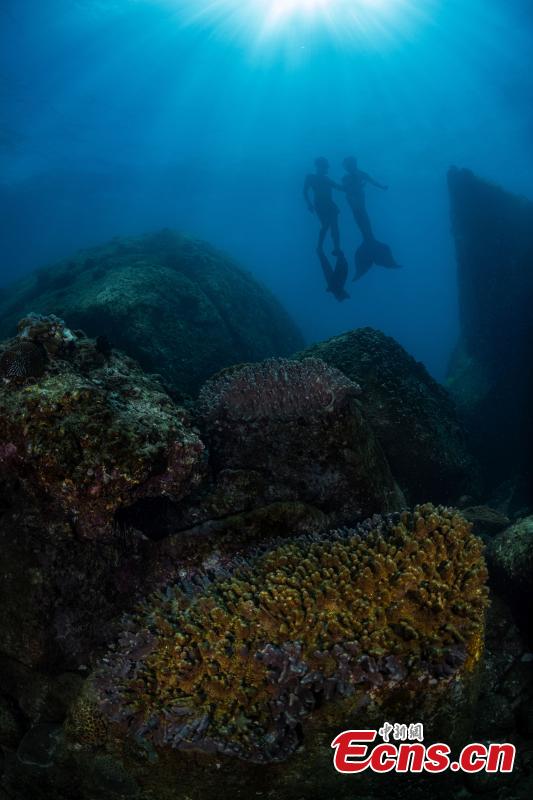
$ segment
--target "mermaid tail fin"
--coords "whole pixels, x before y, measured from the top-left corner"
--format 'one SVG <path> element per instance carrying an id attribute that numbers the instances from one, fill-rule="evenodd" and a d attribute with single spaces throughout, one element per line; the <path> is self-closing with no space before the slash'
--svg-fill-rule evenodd
<path id="1" fill-rule="evenodd" d="M 326 279 L 327 287 L 327 291 L 331 292 L 335 298 L 340 302 L 351 297 L 344 289 L 348 274 L 348 263 L 343 253 L 339 252 L 334 270 L 324 252 L 319 250 L 318 253 L 324 275 Z"/>
<path id="2" fill-rule="evenodd" d="M 399 268 L 400 266 L 395 260 L 391 250 L 389 246 L 376 240 L 365 240 L 356 251 L 355 258 L 356 271 L 353 280 L 358 280 L 366 274 L 373 264 L 379 265 L 388 268 Z"/>

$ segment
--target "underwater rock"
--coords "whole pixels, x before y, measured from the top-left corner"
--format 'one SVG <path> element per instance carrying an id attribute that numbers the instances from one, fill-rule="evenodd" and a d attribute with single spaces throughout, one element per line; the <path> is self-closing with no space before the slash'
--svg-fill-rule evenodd
<path id="1" fill-rule="evenodd" d="M 215 490 L 210 502 L 217 505 L 217 516 L 222 517 L 220 503 L 225 504 L 225 514 L 248 507 L 253 496 L 254 507 L 281 502 L 305 503 L 330 515 L 329 524 L 336 525 L 374 513 L 404 508 L 404 500 L 393 478 L 383 453 L 362 414 L 358 402 L 360 388 L 339 371 L 316 359 L 305 359 L 300 362 L 280 359 L 237 367 L 223 372 L 206 383 L 200 392 L 199 405 L 202 433 L 210 453 L 210 467 L 215 483 Z"/>
<path id="2" fill-rule="evenodd" d="M 487 506 L 473 506 L 461 509 L 463 515 L 473 526 L 473 532 L 477 535 L 484 537 L 489 537 L 499 533 L 509 527 L 510 521 L 508 517 L 498 511 Z"/>
<path id="3" fill-rule="evenodd" d="M 302 362 L 280 359 L 271 359 L 264 362 L 237 366 L 223 371 L 205 384 L 195 407 L 195 417 L 208 453 L 208 473 L 206 479 L 191 496 L 176 504 L 149 497 L 120 512 L 120 525 L 139 530 L 158 544 L 154 570 L 159 571 L 163 560 L 176 564 L 182 559 L 191 560 L 197 565 L 214 550 L 227 555 L 255 541 L 307 531 L 313 532 L 356 521 L 370 514 L 403 509 L 406 502 L 394 479 L 382 450 L 362 414 L 358 401 L 360 388 L 338 371 L 315 358 Z"/>
<path id="4" fill-rule="evenodd" d="M 111 356 L 100 353 L 92 340 L 74 337 L 55 317 L 38 319 L 38 326 L 24 319 L 20 336 L 4 345 L 3 353 L 11 353 L 21 342 L 48 350 L 47 370 L 40 376 L 28 375 L 23 383 L 7 380 L 0 384 L 0 475 L 7 470 L 18 477 L 30 495 L 39 496 L 59 507 L 81 536 L 92 538 L 112 535 L 117 511 L 141 498 L 156 495 L 179 500 L 192 491 L 203 474 L 203 444 L 187 419 L 184 411 L 175 406 L 159 384 L 145 375 L 133 361 L 114 351 Z M 67 350 L 57 344 L 66 340 L 69 344 Z"/>
<path id="5" fill-rule="evenodd" d="M 10 699 L 0 694 L 0 748 L 15 750 L 23 734 L 23 729 L 21 715 L 17 708 L 15 703 Z M 2 690 L 5 691 L 5 686 Z"/>
<path id="6" fill-rule="evenodd" d="M 519 521 L 502 532 L 490 539 L 487 548 L 487 560 L 494 582 L 503 596 L 507 598 L 517 616 L 526 626 L 530 625 L 533 608 L 532 588 L 533 584 L 533 515 Z"/>
<path id="7" fill-rule="evenodd" d="M 482 180 L 469 171 L 452 168 L 448 174 L 452 219 L 457 254 L 461 337 L 450 366 L 448 384 L 468 428 L 472 445 L 482 467 L 489 491 L 518 474 L 524 475 L 528 479 L 531 506 L 533 482 L 533 425 L 531 413 L 533 396 L 533 203 Z"/>
<path id="8" fill-rule="evenodd" d="M 274 541 L 223 567 L 177 580 L 163 591 L 148 598 L 125 620 L 117 646 L 109 651 L 71 711 L 65 735 L 77 752 L 118 753 L 134 777 L 142 772 L 144 787 L 158 787 L 158 797 L 170 797 L 170 787 L 180 786 L 179 797 L 188 797 L 201 773 L 202 798 L 251 797 L 265 782 L 283 798 L 309 797 L 312 780 L 338 789 L 338 777 L 331 768 L 329 746 L 334 735 L 357 720 L 364 728 L 368 719 L 414 713 L 431 726 L 442 712 L 449 731 L 468 728 L 468 712 L 483 647 L 484 611 L 487 601 L 482 545 L 457 511 L 427 505 L 410 512 L 371 519 L 356 528 Z"/>
<path id="9" fill-rule="evenodd" d="M 361 386 L 360 402 L 363 412 L 386 455 L 395 478 L 411 503 L 427 501 L 444 502 L 456 501 L 463 494 L 477 493 L 477 468 L 468 452 L 463 431 L 451 400 L 445 389 L 432 379 L 423 365 L 417 362 L 393 339 L 374 329 L 363 327 L 309 347 L 298 358 L 316 357 L 335 367 Z"/>
<path id="10" fill-rule="evenodd" d="M 36 767 L 45 768 L 51 766 L 53 762 L 55 753 L 58 747 L 58 741 L 62 731 L 60 726 L 52 724 L 42 723 L 32 728 L 26 733 L 19 746 L 17 752 L 17 757 L 21 763 Z"/>
<path id="11" fill-rule="evenodd" d="M 0 337 L 12 336 L 19 318 L 31 311 L 57 315 L 66 320 L 71 328 L 81 328 L 89 335 L 107 337 L 112 344 L 137 360 L 147 372 L 160 373 L 175 392 L 195 394 L 204 380 L 219 370 L 232 364 L 291 354 L 303 346 L 302 337 L 280 304 L 269 291 L 227 257 L 206 243 L 179 235 L 168 230 L 138 238 L 116 239 L 103 246 L 80 252 L 74 258 L 40 270 L 11 287 L 0 304 Z"/>

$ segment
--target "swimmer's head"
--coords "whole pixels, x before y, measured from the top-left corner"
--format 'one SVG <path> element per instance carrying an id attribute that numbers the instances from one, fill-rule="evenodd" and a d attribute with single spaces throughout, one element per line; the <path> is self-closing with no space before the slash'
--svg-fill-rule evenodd
<path id="1" fill-rule="evenodd" d="M 358 167 L 358 163 L 356 158 L 352 156 L 344 158 L 343 165 L 346 171 L 350 173 L 357 171 Z"/>

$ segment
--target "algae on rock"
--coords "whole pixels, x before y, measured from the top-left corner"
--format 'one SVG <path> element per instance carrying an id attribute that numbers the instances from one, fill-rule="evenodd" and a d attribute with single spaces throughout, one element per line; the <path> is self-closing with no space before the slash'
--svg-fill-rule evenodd
<path id="1" fill-rule="evenodd" d="M 89 248 L 56 265 L 43 268 L 11 287 L 0 304 L 0 338 L 12 336 L 18 319 L 31 311 L 59 315 L 72 328 L 81 328 L 90 336 L 106 335 L 113 345 L 137 360 L 146 371 L 161 374 L 169 387 L 177 392 L 195 394 L 204 380 L 219 370 L 235 363 L 291 354 L 302 347 L 303 341 L 298 330 L 275 297 L 228 257 L 204 242 L 166 230 L 139 238 L 115 239 L 101 247 Z"/>

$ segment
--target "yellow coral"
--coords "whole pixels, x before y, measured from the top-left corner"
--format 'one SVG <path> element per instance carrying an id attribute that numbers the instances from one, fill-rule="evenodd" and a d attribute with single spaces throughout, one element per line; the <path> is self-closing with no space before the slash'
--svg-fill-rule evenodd
<path id="1" fill-rule="evenodd" d="M 95 701 L 83 693 L 77 699 L 71 708 L 69 715 L 65 724 L 65 729 L 68 735 L 77 742 L 88 747 L 96 747 L 106 742 L 109 726 L 108 721 Z"/>
<path id="2" fill-rule="evenodd" d="M 166 725 L 154 739 L 177 746 L 184 741 L 227 741 L 239 754 L 257 746 L 257 738 L 284 737 L 294 717 L 303 718 L 313 706 L 317 693 L 326 697 L 350 692 L 355 684 L 376 680 L 400 680 L 403 675 L 447 677 L 480 651 L 487 594 L 481 542 L 472 535 L 469 523 L 455 510 L 425 505 L 392 518 L 376 518 L 354 530 L 340 531 L 316 537 L 300 537 L 277 545 L 240 566 L 230 577 L 216 581 L 191 598 L 177 586 L 143 605 L 129 629 L 148 633 L 150 642 L 139 659 L 139 641 L 125 642 L 114 659 L 118 664 L 111 693 L 122 705 L 128 718 L 148 723 L 148 731 Z M 181 719 L 194 716 L 194 725 L 179 725 L 173 717 L 174 711 Z"/>

